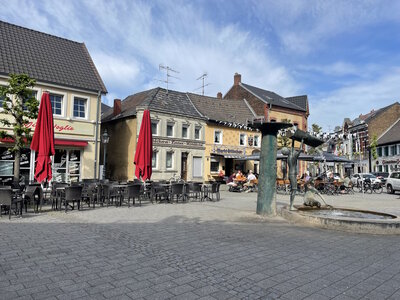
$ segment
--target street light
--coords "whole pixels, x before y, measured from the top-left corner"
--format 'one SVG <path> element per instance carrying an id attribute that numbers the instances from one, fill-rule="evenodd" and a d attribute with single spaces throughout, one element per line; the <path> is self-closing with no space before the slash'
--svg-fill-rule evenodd
<path id="1" fill-rule="evenodd" d="M 105 179 L 106 171 L 106 159 L 107 145 L 109 141 L 110 136 L 108 134 L 106 128 L 101 136 L 102 142 L 104 145 L 104 150 L 103 167 L 103 179 Z"/>

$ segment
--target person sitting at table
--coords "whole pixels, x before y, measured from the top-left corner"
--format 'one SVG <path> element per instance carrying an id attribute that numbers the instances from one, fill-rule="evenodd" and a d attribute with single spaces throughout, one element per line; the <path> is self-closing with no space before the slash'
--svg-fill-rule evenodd
<path id="1" fill-rule="evenodd" d="M 257 179 L 257 178 L 250 169 L 248 176 L 247 177 L 247 181 L 248 182 L 244 183 L 244 188 L 247 189 L 252 186 L 254 186 L 255 183 L 256 185 Z"/>
<path id="2" fill-rule="evenodd" d="M 234 182 L 235 176 L 236 178 L 236 174 L 234 171 L 229 177 L 227 181 L 227 185 L 230 186 L 236 186 L 238 185 Z"/>
<path id="3" fill-rule="evenodd" d="M 241 171 L 242 170 L 238 170 L 238 173 L 236 174 L 235 181 L 239 182 L 243 182 L 246 181 L 246 177 L 244 177 Z"/>

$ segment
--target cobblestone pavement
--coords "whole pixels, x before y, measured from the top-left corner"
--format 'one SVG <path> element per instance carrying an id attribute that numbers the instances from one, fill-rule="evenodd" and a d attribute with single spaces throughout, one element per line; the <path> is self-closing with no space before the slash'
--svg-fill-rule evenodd
<path id="1" fill-rule="evenodd" d="M 65 213 L 61 212 L 47 212 L 35 215 L 31 214 L 9 220 L 3 217 L 0 223 L 0 299 L 219 299 L 400 299 L 400 236 L 379 236 L 332 231 L 291 225 L 280 218 L 261 218 L 255 215 L 256 194 L 222 192 L 222 200 L 218 202 L 194 202 L 182 204 L 153 204 L 145 203 L 141 207 L 103 208 Z M 362 208 L 382 207 L 393 212 L 400 212 L 400 195 L 382 195 L 326 197 L 328 202 Z M 287 203 L 288 196 L 278 195 L 278 204 Z"/>

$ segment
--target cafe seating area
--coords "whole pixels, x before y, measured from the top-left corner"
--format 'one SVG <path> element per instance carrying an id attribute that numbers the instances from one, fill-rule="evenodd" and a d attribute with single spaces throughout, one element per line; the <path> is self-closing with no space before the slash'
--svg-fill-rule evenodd
<path id="1" fill-rule="evenodd" d="M 191 201 L 220 201 L 220 196 L 219 189 L 220 183 L 216 182 L 184 182 L 183 180 L 175 181 L 148 181 L 142 182 L 138 180 L 126 182 L 102 180 L 85 179 L 81 182 L 74 182 L 70 183 L 56 182 L 52 183 L 45 187 L 38 183 L 34 183 L 23 187 L 7 186 L 0 186 L 0 216 L 7 215 L 11 220 L 11 216 L 22 217 L 23 212 L 26 214 L 42 212 L 47 210 L 68 212 L 74 210 L 85 210 L 112 207 L 141 207 L 143 203 L 153 204 L 164 203 L 187 203 Z"/>

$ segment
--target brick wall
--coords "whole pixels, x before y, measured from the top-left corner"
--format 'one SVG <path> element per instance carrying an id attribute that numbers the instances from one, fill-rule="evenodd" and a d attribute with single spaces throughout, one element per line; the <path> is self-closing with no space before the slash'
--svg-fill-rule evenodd
<path id="1" fill-rule="evenodd" d="M 368 122 L 368 127 L 369 137 L 371 138 L 375 135 L 378 137 L 383 133 L 396 121 L 400 118 L 400 105 L 399 103 L 395 103 L 395 104 L 387 109 L 383 112 L 378 115 Z"/>

